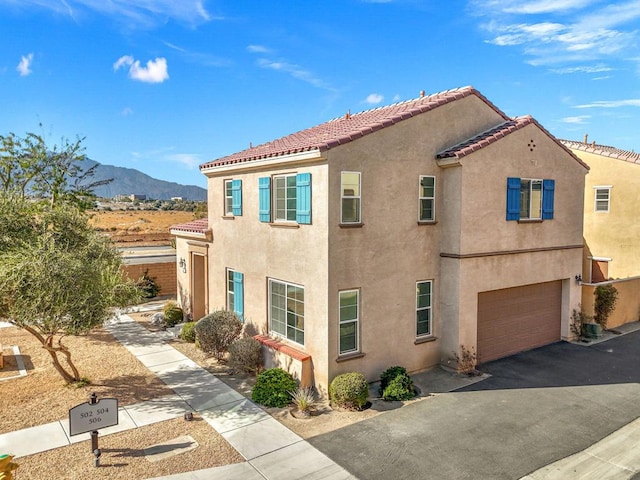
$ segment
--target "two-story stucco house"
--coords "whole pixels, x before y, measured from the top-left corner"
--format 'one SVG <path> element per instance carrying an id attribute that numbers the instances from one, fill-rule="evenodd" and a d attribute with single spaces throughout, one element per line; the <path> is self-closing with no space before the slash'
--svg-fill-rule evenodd
<path id="1" fill-rule="evenodd" d="M 294 370 L 305 383 L 313 382 L 322 392 L 336 374 L 358 370 L 373 382 L 385 368 L 399 364 L 414 372 L 448 361 L 463 347 L 476 349 L 479 363 L 570 337 L 570 313 L 580 302 L 580 287 L 574 277 L 581 272 L 582 252 L 583 187 L 587 166 L 530 117 L 509 118 L 473 87 L 465 87 L 346 116 L 201 165 L 201 170 L 208 178 L 208 221 L 176 226 L 171 230 L 177 237 L 177 258 L 185 261 L 178 271 L 179 301 L 197 317 L 220 306 L 237 311 L 265 345 L 270 362 Z"/>
<path id="2" fill-rule="evenodd" d="M 640 203 L 640 153 L 622 150 L 613 147 L 600 145 L 594 142 L 588 143 L 586 135 L 583 142 L 563 140 L 561 142 L 570 149 L 590 167 L 585 183 L 584 216 L 584 249 L 582 278 L 585 285 L 583 289 L 583 307 L 587 313 L 592 313 L 594 284 L 612 283 L 619 292 L 619 300 L 607 326 L 612 327 L 640 319 L 640 212 L 637 207 Z"/>

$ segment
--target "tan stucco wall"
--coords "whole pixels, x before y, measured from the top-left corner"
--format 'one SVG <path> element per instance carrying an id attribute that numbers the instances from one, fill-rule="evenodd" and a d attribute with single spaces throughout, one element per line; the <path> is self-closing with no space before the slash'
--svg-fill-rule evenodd
<path id="1" fill-rule="evenodd" d="M 291 346 L 311 355 L 317 383 L 326 384 L 327 356 L 327 317 L 326 286 L 328 281 L 327 214 L 327 164 L 321 159 L 314 162 L 290 163 L 285 165 L 257 168 L 253 165 L 250 169 L 216 173 L 208 179 L 209 201 L 209 224 L 213 232 L 213 240 L 209 254 L 209 308 L 226 308 L 226 269 L 230 268 L 244 274 L 244 314 L 250 333 L 268 334 L 268 278 L 304 286 L 305 330 L 305 346 L 289 341 Z M 278 225 L 259 222 L 259 201 L 258 178 L 266 176 L 287 173 L 306 173 L 312 174 L 312 225 Z M 242 179 L 243 216 L 223 217 L 224 181 L 228 179 Z"/>
<path id="2" fill-rule="evenodd" d="M 597 257 L 611 258 L 608 267 L 608 274 L 610 278 L 616 279 L 636 276 L 640 276 L 640 209 L 640 164 L 633 163 L 578 150 L 573 152 L 589 165 L 590 170 L 586 178 L 584 197 L 584 238 L 587 249 L 585 249 L 585 267 L 582 279 L 589 281 L 590 267 L 586 257 L 590 255 Z M 612 185 L 610 193 L 610 212 L 595 212 L 595 186 L 607 186 Z"/>
<path id="3" fill-rule="evenodd" d="M 623 324 L 638 321 L 640 321 L 640 277 L 613 281 L 601 284 L 611 284 L 618 290 L 618 297 L 616 305 L 607 322 L 607 328 L 614 328 Z M 582 308 L 585 313 L 589 315 L 594 315 L 594 292 L 597 285 L 583 285 L 582 290 Z"/>

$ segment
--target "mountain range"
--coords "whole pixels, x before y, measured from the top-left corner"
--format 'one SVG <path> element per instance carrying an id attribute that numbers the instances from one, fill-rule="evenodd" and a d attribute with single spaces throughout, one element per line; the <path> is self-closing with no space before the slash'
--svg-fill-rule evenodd
<path id="1" fill-rule="evenodd" d="M 207 201 L 207 189 L 192 185 L 185 185 L 156 179 L 135 169 L 105 165 L 90 159 L 85 159 L 82 165 L 86 170 L 98 164 L 94 176 L 88 181 L 95 182 L 108 179 L 114 179 L 109 184 L 96 187 L 93 191 L 98 197 L 112 198 L 118 195 L 146 195 L 147 199 L 168 200 L 174 197 L 181 197 L 185 200 L 202 201 Z"/>

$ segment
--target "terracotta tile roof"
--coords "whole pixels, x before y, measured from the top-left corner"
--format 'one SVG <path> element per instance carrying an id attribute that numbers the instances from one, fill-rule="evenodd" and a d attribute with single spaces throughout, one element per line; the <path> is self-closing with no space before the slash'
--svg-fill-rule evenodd
<path id="1" fill-rule="evenodd" d="M 435 158 L 460 158 L 465 156 L 493 143 L 507 135 L 524 127 L 534 122 L 533 118 L 529 116 L 525 116 L 512 119 L 498 125 L 478 135 L 438 153 Z"/>
<path id="2" fill-rule="evenodd" d="M 586 143 L 577 141 L 564 140 L 560 140 L 561 143 L 570 149 L 577 150 L 626 161 L 631 163 L 640 164 L 640 153 L 619 149 L 609 146 L 599 145 L 594 142 L 590 143 Z"/>
<path id="3" fill-rule="evenodd" d="M 205 234 L 209 228 L 207 219 L 200 219 L 181 224 L 174 225 L 169 228 L 173 232 L 193 233 L 200 234 Z"/>
<path id="4" fill-rule="evenodd" d="M 297 153 L 313 151 L 322 152 L 357 139 L 381 129 L 451 102 L 471 95 L 475 95 L 485 102 L 506 120 L 509 118 L 473 87 L 464 87 L 434 94 L 407 101 L 354 114 L 349 114 L 255 147 L 244 150 L 201 165 L 201 170 L 216 166 L 232 164 L 287 155 Z"/>
<path id="5" fill-rule="evenodd" d="M 450 158 L 461 158 L 485 147 L 518 130 L 528 125 L 534 124 L 568 153 L 579 163 L 588 170 L 588 165 L 579 158 L 566 146 L 549 132 L 531 116 L 527 116 L 517 117 L 504 122 L 478 135 L 451 147 L 435 155 L 437 159 Z"/>

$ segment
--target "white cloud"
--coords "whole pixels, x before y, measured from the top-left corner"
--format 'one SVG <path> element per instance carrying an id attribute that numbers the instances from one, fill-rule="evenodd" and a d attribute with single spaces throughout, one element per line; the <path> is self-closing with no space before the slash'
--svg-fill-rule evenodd
<path id="1" fill-rule="evenodd" d="M 121 116 L 129 116 L 134 114 L 134 110 L 133 109 L 129 107 L 126 107 L 120 111 Z"/>
<path id="2" fill-rule="evenodd" d="M 151 28 L 166 24 L 168 19 L 192 26 L 196 26 L 212 20 L 220 20 L 222 17 L 215 17 L 208 12 L 204 5 L 204 0 L 145 0 L 63 0 L 59 1 L 47 0 L 20 0 L 19 6 L 24 9 L 32 7 L 47 9 L 61 15 L 69 16 L 75 20 L 80 15 L 87 12 L 94 12 L 106 17 L 110 17 L 120 23 L 124 23 L 128 28 L 135 27 Z"/>
<path id="3" fill-rule="evenodd" d="M 536 14 L 558 12 L 562 12 L 570 10 L 579 9 L 594 3 L 594 0 L 535 0 L 527 1 L 509 0 L 511 1 L 492 2 L 490 3 L 501 5 L 504 12 L 508 13 L 525 14 Z"/>
<path id="4" fill-rule="evenodd" d="M 600 64 L 598 65 L 588 66 L 588 65 L 572 67 L 560 68 L 550 70 L 554 73 L 561 74 L 586 73 L 596 73 L 612 71 L 613 70 L 611 67 L 604 65 Z"/>
<path id="5" fill-rule="evenodd" d="M 365 102 L 369 104 L 380 104 L 384 99 L 383 95 L 375 93 L 371 93 L 373 94 L 370 94 L 366 97 Z"/>
<path id="6" fill-rule="evenodd" d="M 248 52 L 253 53 L 260 53 L 264 54 L 272 52 L 269 48 L 261 45 L 248 45 L 246 49 L 247 49 Z"/>
<path id="7" fill-rule="evenodd" d="M 640 98 L 638 99 L 631 99 L 611 101 L 595 101 L 588 104 L 577 105 L 573 108 L 612 108 L 629 107 L 627 106 L 636 107 L 640 107 Z"/>
<path id="8" fill-rule="evenodd" d="M 189 169 L 194 169 L 200 165 L 203 161 L 201 155 L 197 154 L 185 153 L 177 153 L 173 154 L 170 154 L 163 157 L 167 160 L 174 162 L 179 163 L 185 166 Z"/>
<path id="9" fill-rule="evenodd" d="M 113 68 L 116 71 L 123 67 L 129 67 L 129 77 L 132 79 L 148 83 L 161 83 L 169 78 L 166 58 L 160 57 L 146 62 L 146 67 L 140 66 L 140 61 L 136 60 L 131 56 L 126 55 L 121 57 L 114 63 Z"/>
<path id="10" fill-rule="evenodd" d="M 258 59 L 258 65 L 263 68 L 284 72 L 299 80 L 303 81 L 316 87 L 329 90 L 333 90 L 320 79 L 311 72 L 295 64 L 293 64 L 283 61 L 277 61 L 264 58 Z"/>
<path id="11" fill-rule="evenodd" d="M 589 115 L 583 115 L 581 116 L 576 116 L 566 117 L 562 119 L 562 122 L 570 124 L 584 124 L 588 122 L 586 121 L 592 117 Z"/>
<path id="12" fill-rule="evenodd" d="M 16 68 L 20 75 L 21 76 L 27 76 L 32 73 L 31 66 L 34 57 L 34 53 L 30 53 L 25 56 L 21 56 L 21 60 Z"/>

